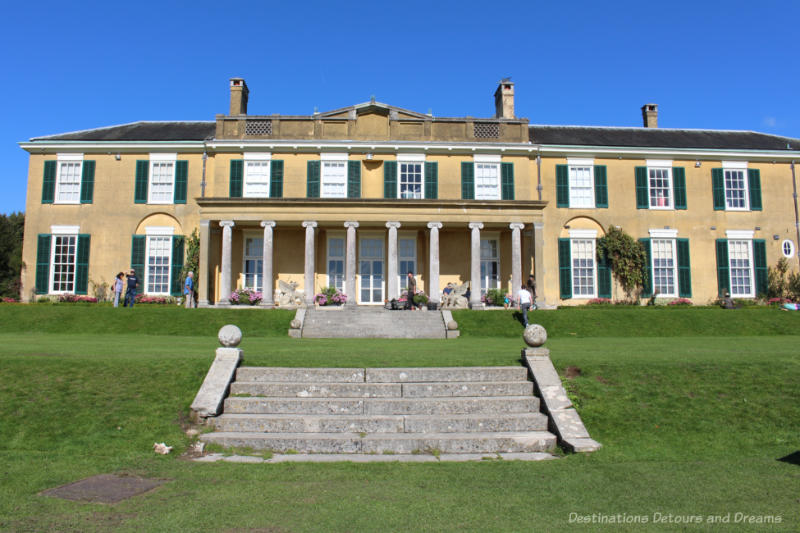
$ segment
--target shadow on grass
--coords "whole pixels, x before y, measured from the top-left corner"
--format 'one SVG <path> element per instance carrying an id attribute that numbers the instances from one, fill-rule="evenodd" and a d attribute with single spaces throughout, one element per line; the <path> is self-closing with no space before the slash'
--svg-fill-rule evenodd
<path id="1" fill-rule="evenodd" d="M 784 457 L 778 459 L 778 461 L 785 462 L 796 466 L 800 466 L 800 450 L 790 454 Z"/>

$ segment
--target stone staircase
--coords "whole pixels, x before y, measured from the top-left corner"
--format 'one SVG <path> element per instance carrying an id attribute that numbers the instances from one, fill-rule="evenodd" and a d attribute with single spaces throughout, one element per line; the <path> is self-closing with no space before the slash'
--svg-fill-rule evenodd
<path id="1" fill-rule="evenodd" d="M 341 308 L 329 309 L 317 309 L 309 308 L 304 311 L 301 334 L 302 338 L 426 338 L 439 339 L 446 338 L 447 332 L 442 311 L 392 311 L 381 307 L 363 306 L 345 306 Z"/>
<path id="2" fill-rule="evenodd" d="M 207 418 L 216 431 L 201 435 L 201 441 L 225 446 L 305 454 L 410 454 L 414 453 L 453 454 L 518 454 L 553 451 L 557 437 L 547 431 L 548 418 L 539 412 L 539 399 L 533 395 L 533 383 L 528 380 L 527 368 L 519 367 L 395 368 L 290 368 L 239 367 L 220 416 Z M 433 312 L 401 313 L 434 317 L 442 315 Z"/>

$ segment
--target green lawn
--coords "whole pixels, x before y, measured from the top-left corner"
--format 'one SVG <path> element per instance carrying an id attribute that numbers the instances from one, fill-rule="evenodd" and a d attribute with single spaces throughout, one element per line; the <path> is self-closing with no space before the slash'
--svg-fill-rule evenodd
<path id="1" fill-rule="evenodd" d="M 288 340 L 282 325 L 292 314 L 254 311 L 197 311 L 142 307 L 132 311 L 89 307 L 0 305 L 0 531 L 553 531 L 609 531 L 754 531 L 760 527 L 734 522 L 735 514 L 780 516 L 783 521 L 767 530 L 800 530 L 800 465 L 777 460 L 800 450 L 800 338 L 796 314 L 763 309 L 722 312 L 712 309 L 581 309 L 535 314 L 553 330 L 548 344 L 556 367 L 579 366 L 582 375 L 566 383 L 592 436 L 605 445 L 599 452 L 536 463 L 501 461 L 461 464 L 200 464 L 151 452 L 153 442 L 165 441 L 181 453 L 190 442 L 182 432 L 189 406 L 212 360 L 217 326 L 229 320 L 244 327 L 245 364 L 307 366 L 503 365 L 519 363 L 521 327 L 506 312 L 460 313 L 464 337 L 451 341 Z M 37 495 L 39 491 L 99 473 L 125 473 L 171 480 L 156 491 L 113 505 L 75 503 Z M 570 514 L 647 516 L 649 525 L 569 524 Z M 654 517 L 728 515 L 733 523 L 717 525 L 652 524 Z M 637 337 L 623 327 L 625 316 L 641 329 Z M 483 322 L 494 324 L 495 336 L 485 335 Z M 752 326 L 748 337 L 741 330 L 742 319 Z M 714 327 L 698 330 L 700 321 Z"/>

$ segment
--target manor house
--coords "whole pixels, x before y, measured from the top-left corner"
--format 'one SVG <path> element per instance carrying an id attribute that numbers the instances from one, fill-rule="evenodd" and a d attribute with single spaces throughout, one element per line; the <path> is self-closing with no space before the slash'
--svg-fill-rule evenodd
<path id="1" fill-rule="evenodd" d="M 336 286 L 358 305 L 380 305 L 401 293 L 409 270 L 417 276 L 418 286 L 437 302 L 445 285 L 470 283 L 470 305 L 478 308 L 488 288 L 512 291 L 535 274 L 539 301 L 552 305 L 578 305 L 595 298 L 624 298 L 606 262 L 597 260 L 597 241 L 613 226 L 644 242 L 648 257 L 646 294 L 669 299 L 686 298 L 703 305 L 727 290 L 736 298 L 754 298 L 766 292 L 767 266 L 786 256 L 795 268 L 798 237 L 794 160 L 800 160 L 800 140 L 747 131 L 658 129 L 658 106 L 650 103 L 642 107 L 643 127 L 539 126 L 515 115 L 515 86 L 509 79 L 501 81 L 494 94 L 494 117 L 439 117 L 374 101 L 308 115 L 248 114 L 249 89 L 243 78 L 231 78 L 229 112 L 204 122 L 139 122 L 39 137 L 20 144 L 30 155 L 24 242 L 22 300 L 66 293 L 91 294 L 94 284 L 112 281 L 116 272 L 135 268 L 148 295 L 179 295 L 187 240 L 196 229 L 199 236 L 199 305 L 223 305 L 234 288 L 251 287 L 264 292 L 264 306 L 274 305 L 279 281 L 295 284 L 309 303 L 321 287 Z"/>

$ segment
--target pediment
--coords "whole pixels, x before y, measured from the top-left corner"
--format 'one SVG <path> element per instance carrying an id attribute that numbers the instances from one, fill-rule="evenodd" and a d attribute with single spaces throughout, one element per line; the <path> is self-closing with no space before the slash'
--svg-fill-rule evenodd
<path id="1" fill-rule="evenodd" d="M 372 115 L 389 116 L 393 118 L 408 119 L 420 119 L 431 118 L 424 114 L 375 101 L 370 101 L 351 106 L 337 109 L 318 114 L 322 118 L 355 118 L 355 116 Z"/>

